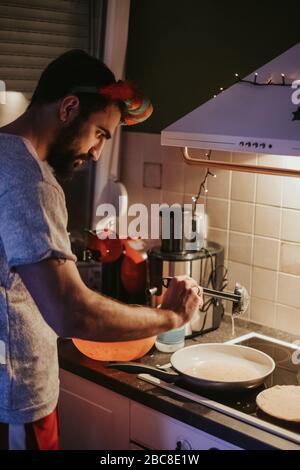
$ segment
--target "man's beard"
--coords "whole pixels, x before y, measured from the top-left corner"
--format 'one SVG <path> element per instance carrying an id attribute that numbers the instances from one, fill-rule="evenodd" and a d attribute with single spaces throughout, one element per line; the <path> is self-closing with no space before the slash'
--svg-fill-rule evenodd
<path id="1" fill-rule="evenodd" d="M 82 165 L 92 159 L 91 154 L 81 154 L 76 151 L 76 145 L 79 140 L 84 119 L 83 117 L 79 115 L 74 120 L 68 127 L 62 128 L 60 132 L 53 143 L 49 146 L 47 154 L 47 161 L 53 169 L 58 180 L 63 181 L 71 180 L 72 177 L 76 168 L 81 166 L 81 161 L 83 162 Z"/>

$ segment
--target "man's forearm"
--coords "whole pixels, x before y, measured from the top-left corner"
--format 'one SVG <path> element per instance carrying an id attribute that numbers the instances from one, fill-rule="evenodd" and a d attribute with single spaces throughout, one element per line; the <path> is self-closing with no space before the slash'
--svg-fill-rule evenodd
<path id="1" fill-rule="evenodd" d="M 199 308 L 199 295 L 192 290 L 197 287 L 194 280 L 176 277 L 172 279 L 169 287 L 164 295 L 163 303 L 165 308 L 161 309 L 150 308 L 146 306 L 137 306 L 124 304 L 90 290 L 83 282 L 73 261 L 50 258 L 33 264 L 18 266 L 17 271 L 27 289 L 47 323 L 59 336 L 80 338 L 98 341 L 123 341 L 153 336 L 180 326 L 189 321 L 191 317 Z"/>
<path id="2" fill-rule="evenodd" d="M 153 336 L 165 331 L 181 326 L 182 322 L 180 316 L 170 310 L 152 308 L 145 306 L 124 304 L 89 290 L 87 294 L 71 310 L 64 328 L 64 336 L 99 341 L 123 341 L 148 337 Z"/>

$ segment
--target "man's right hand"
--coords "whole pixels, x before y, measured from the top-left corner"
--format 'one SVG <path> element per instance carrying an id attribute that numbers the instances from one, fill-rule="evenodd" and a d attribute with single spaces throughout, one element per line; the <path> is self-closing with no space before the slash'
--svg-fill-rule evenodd
<path id="1" fill-rule="evenodd" d="M 182 276 L 176 276 L 172 278 L 168 288 L 165 292 L 161 308 L 171 310 L 178 314 L 180 326 L 192 319 L 193 315 L 203 306 L 203 289 L 197 284 L 195 280 L 188 276 L 184 275 Z"/>

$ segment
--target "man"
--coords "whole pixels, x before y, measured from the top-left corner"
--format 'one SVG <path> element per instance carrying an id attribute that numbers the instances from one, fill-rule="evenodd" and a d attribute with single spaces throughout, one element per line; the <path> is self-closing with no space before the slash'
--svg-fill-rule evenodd
<path id="1" fill-rule="evenodd" d="M 71 250 L 66 228 L 67 218 L 64 195 L 57 179 L 69 178 L 76 167 L 91 159 L 97 162 L 106 139 L 110 139 L 119 123 L 132 124 L 147 118 L 151 112 L 151 104 L 136 94 L 130 84 L 116 81 L 111 71 L 100 61 L 81 51 L 76 50 L 65 53 L 49 65 L 42 74 L 28 109 L 15 121 L 0 129 L 0 371 L 0 448 L 22 449 L 26 448 L 45 449 L 57 449 L 58 443 L 56 407 L 59 393 L 57 347 L 57 336 L 103 341 L 124 341 L 148 337 L 180 326 L 187 322 L 202 303 L 202 293 L 195 281 L 187 277 L 173 279 L 165 297 L 161 310 L 141 306 L 125 305 L 92 291 L 82 282 L 75 264 L 76 259 Z"/>

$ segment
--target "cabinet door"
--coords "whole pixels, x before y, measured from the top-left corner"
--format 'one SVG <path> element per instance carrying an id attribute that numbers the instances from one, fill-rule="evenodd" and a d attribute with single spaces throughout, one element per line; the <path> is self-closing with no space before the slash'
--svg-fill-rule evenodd
<path id="1" fill-rule="evenodd" d="M 129 449 L 129 399 L 91 382 L 61 369 L 60 374 L 61 384 L 59 406 L 60 438 L 60 447 L 63 449 L 89 449 L 104 450 Z"/>
<path id="2" fill-rule="evenodd" d="M 241 450 L 232 444 L 222 440 L 198 429 L 176 420 L 156 411 L 135 402 L 131 401 L 130 436 L 131 440 L 149 449 L 158 450 L 211 450 L 215 449 L 222 450 Z"/>

